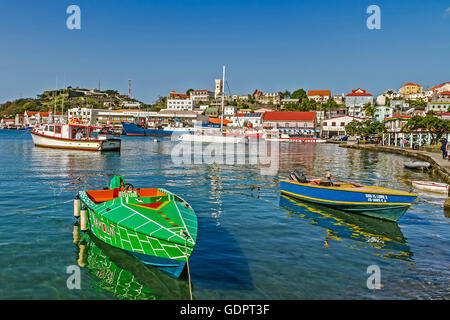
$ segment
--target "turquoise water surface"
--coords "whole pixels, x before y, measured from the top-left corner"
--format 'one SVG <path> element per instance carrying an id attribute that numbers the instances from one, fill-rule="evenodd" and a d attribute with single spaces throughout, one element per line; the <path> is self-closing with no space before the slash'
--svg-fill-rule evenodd
<path id="1" fill-rule="evenodd" d="M 409 178 L 439 180 L 428 173 L 404 169 L 403 162 L 408 159 L 398 155 L 340 148 L 334 144 L 284 144 L 280 146 L 279 171 L 270 175 L 262 174 L 260 165 L 174 164 L 170 153 L 176 143 L 164 138 L 156 143 L 152 137 L 122 137 L 122 152 L 102 153 L 49 149 L 34 147 L 28 131 L 0 130 L 1 169 L 0 278 L 0 299 L 185 299 L 189 297 L 186 275 L 176 281 L 155 269 L 145 266 L 121 251 L 104 245 L 97 240 L 86 237 L 81 247 L 74 243 L 74 223 L 72 199 L 78 190 L 108 187 L 110 177 L 118 173 L 135 186 L 165 188 L 179 195 L 190 203 L 197 213 L 199 226 L 197 245 L 189 261 L 194 297 L 200 299 L 449 299 L 450 236 L 449 214 L 442 209 L 445 197 L 421 192 L 412 206 L 396 224 L 314 206 L 280 196 L 278 182 L 294 168 L 304 168 L 310 175 L 319 177 L 330 171 L 335 179 L 410 191 Z M 67 288 L 67 267 L 81 264 L 81 290 Z M 377 265 L 381 272 L 381 290 L 370 290 L 367 286 L 367 267 Z"/>

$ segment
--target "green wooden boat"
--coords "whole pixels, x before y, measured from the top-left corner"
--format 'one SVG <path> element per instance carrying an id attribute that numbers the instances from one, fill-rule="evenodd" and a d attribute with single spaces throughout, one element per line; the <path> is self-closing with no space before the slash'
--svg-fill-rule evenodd
<path id="1" fill-rule="evenodd" d="M 144 263 L 152 265 L 177 278 L 179 277 L 195 246 L 197 235 L 197 217 L 192 207 L 184 200 L 178 196 L 164 189 L 158 188 L 136 188 L 130 184 L 126 184 L 123 176 L 114 176 L 111 181 L 109 189 L 80 191 L 77 195 L 74 206 L 74 214 L 80 216 L 80 225 L 82 231 L 90 230 L 96 237 L 113 246 L 124 250 Z"/>
<path id="2" fill-rule="evenodd" d="M 110 293 L 119 299 L 136 300 L 185 300 L 189 299 L 189 288 L 186 281 L 174 278 L 156 268 L 148 268 L 133 257 L 122 250 L 109 245 L 92 235 L 90 231 L 86 232 L 80 232 L 80 226 L 75 223 L 73 232 L 74 238 L 74 243 L 77 249 L 77 262 L 80 267 L 86 268 L 97 279 L 90 279 L 90 285 L 96 290 Z"/>

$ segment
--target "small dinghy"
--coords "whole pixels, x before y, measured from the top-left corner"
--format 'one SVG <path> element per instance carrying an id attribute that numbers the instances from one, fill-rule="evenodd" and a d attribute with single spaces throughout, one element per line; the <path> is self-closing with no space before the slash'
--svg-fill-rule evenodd
<path id="1" fill-rule="evenodd" d="M 407 168 L 412 169 L 426 169 L 430 167 L 432 165 L 428 162 L 418 161 L 414 161 L 410 162 L 404 162 L 404 166 Z"/>
<path id="2" fill-rule="evenodd" d="M 440 183 L 431 181 L 413 180 L 411 182 L 413 187 L 414 187 L 421 190 L 439 193 L 448 193 L 448 191 L 449 185 L 448 185 L 444 183 Z"/>

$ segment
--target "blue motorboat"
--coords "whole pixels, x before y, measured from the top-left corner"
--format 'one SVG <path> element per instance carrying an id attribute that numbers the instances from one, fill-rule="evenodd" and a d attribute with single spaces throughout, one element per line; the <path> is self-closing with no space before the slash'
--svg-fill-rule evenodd
<path id="1" fill-rule="evenodd" d="M 188 133 L 192 133 L 196 130 L 193 128 L 177 128 L 174 130 L 168 130 L 163 128 L 159 129 L 148 129 L 140 127 L 134 123 L 122 122 L 123 131 L 125 135 L 142 136 L 156 136 L 169 137 L 173 135 L 180 135 Z"/>
<path id="2" fill-rule="evenodd" d="M 300 200 L 319 204 L 344 211 L 361 214 L 381 219 L 392 221 L 397 221 L 407 210 L 411 205 L 417 196 L 417 194 L 382 187 L 372 186 L 363 186 L 351 183 L 333 182 L 330 178 L 322 180 L 318 179 L 314 180 L 308 180 L 300 171 L 292 171 L 289 180 L 280 180 L 280 189 L 281 193 Z"/>

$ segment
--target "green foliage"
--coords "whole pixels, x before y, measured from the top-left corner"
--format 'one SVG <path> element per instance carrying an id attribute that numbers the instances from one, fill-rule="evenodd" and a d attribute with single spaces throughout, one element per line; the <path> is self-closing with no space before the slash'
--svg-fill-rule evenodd
<path id="1" fill-rule="evenodd" d="M 353 120 L 345 126 L 346 133 L 353 136 L 355 135 L 359 135 L 365 138 L 371 135 L 385 133 L 383 132 L 387 132 L 387 130 L 384 124 L 384 123 L 379 122 L 371 120 L 367 120 L 363 122 L 357 121 L 358 120 Z"/>
<path id="2" fill-rule="evenodd" d="M 410 104 L 408 105 L 412 108 L 419 109 L 425 109 L 427 105 L 427 102 L 422 99 L 417 99 L 419 100 L 409 100 L 405 101 Z"/>
<path id="3" fill-rule="evenodd" d="M 366 115 L 367 116 L 372 118 L 374 116 L 376 109 L 374 105 L 372 103 L 368 102 L 363 107 L 364 110 Z"/>
<path id="4" fill-rule="evenodd" d="M 294 99 L 299 99 L 301 101 L 305 98 L 307 98 L 307 95 L 305 90 L 303 89 L 299 89 L 295 91 L 291 94 L 291 98 Z"/>
<path id="5" fill-rule="evenodd" d="M 429 132 L 431 135 L 432 144 L 436 144 L 445 133 L 450 131 L 450 120 L 446 120 L 439 117 L 436 117 L 433 111 L 429 111 L 425 117 L 422 117 L 417 115 L 412 117 L 408 121 L 402 129 L 403 132 L 409 133 L 413 131 L 420 130 L 425 132 Z"/>

